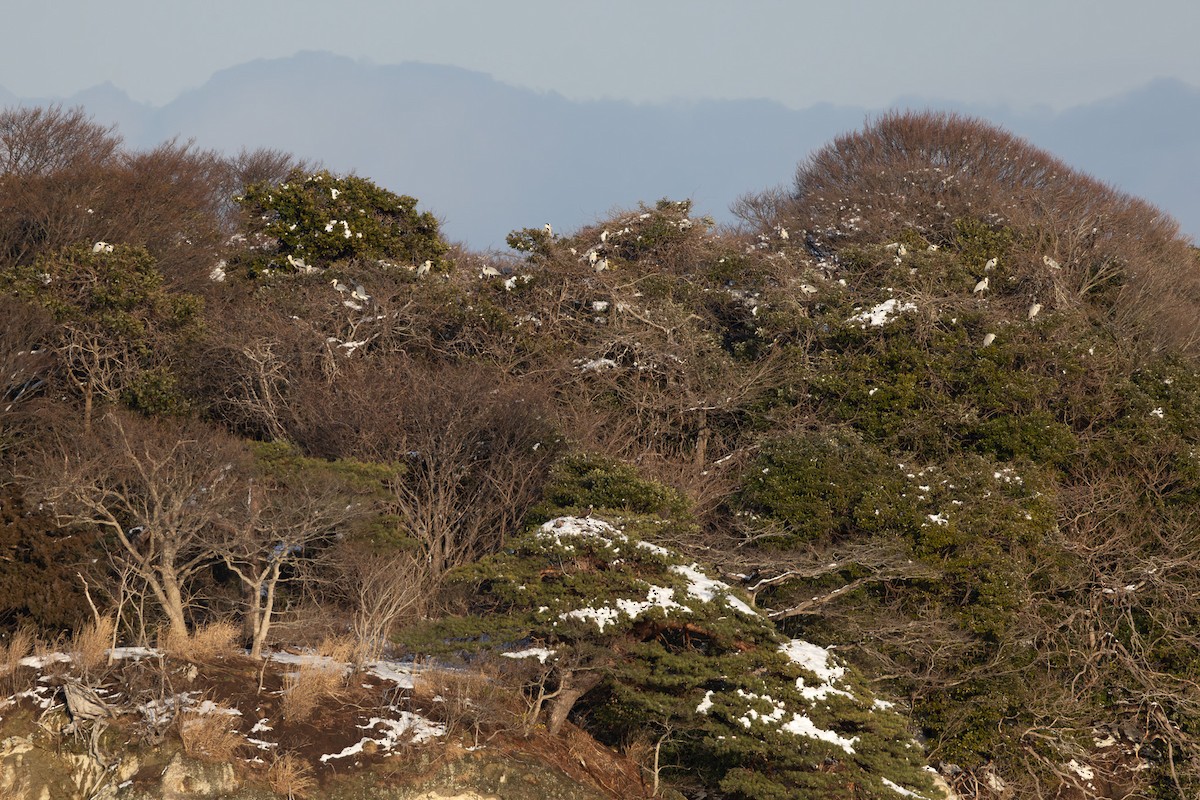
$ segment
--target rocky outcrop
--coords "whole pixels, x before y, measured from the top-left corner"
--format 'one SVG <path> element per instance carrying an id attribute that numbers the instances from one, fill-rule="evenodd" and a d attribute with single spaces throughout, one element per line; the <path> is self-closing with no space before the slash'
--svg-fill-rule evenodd
<path id="1" fill-rule="evenodd" d="M 182 753 L 149 748 L 145 753 L 132 748 L 104 763 L 90 754 L 70 751 L 34 734 L 0 739 L 0 796 L 6 800 L 270 800 L 274 795 L 257 781 L 240 773 L 231 763 L 208 763 L 187 757 Z M 403 786 L 390 777 L 374 771 L 327 779 L 318 791 L 320 797 L 334 800 L 607 800 L 606 796 L 575 781 L 552 766 L 498 754 L 460 759 L 443 767 L 433 775 Z M 60 745 L 74 746 L 69 740 Z"/>

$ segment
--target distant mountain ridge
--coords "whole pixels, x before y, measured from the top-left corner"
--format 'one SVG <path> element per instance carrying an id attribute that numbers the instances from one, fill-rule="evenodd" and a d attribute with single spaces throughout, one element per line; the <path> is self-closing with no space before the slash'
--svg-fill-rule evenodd
<path id="1" fill-rule="evenodd" d="M 209 81 L 159 108 L 140 104 L 109 83 L 64 98 L 16 98 L 0 86 L 0 103 L 29 105 L 51 102 L 84 106 L 98 122 L 116 124 L 128 143 L 145 148 L 175 136 L 227 152 L 259 147 L 281 149 L 340 171 L 355 171 L 393 190 L 418 197 L 423 207 L 445 219 L 445 232 L 475 248 L 500 247 L 508 230 L 550 222 L 562 231 L 593 222 L 613 209 L 664 198 L 693 198 L 697 211 L 730 222 L 729 204 L 741 194 L 789 183 L 798 162 L 839 133 L 857 128 L 878 109 L 822 104 L 797 111 L 767 100 L 718 100 L 652 105 L 615 101 L 576 102 L 559 95 L 514 87 L 464 68 L 417 63 L 378 66 L 323 52 L 302 52 L 288 58 L 252 61 L 215 73 Z M 980 116 L 1007 127 L 1078 168 L 1152 202 L 1179 220 L 1185 233 L 1200 239 L 1200 137 L 1200 88 L 1164 79 L 1107 100 L 1057 113 L 913 100 L 898 105 L 942 108 Z"/>

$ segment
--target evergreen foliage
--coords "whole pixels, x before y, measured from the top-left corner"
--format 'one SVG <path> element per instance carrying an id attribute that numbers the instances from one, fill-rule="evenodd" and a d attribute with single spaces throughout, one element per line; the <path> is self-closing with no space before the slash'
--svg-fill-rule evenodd
<path id="1" fill-rule="evenodd" d="M 352 175 L 339 177 L 325 171 L 308 175 L 296 170 L 281 184 L 256 183 L 249 186 L 237 200 L 247 212 L 248 227 L 251 233 L 263 236 L 273 243 L 271 264 L 289 270 L 299 261 L 316 268 L 355 258 L 396 261 L 402 264 L 419 264 L 427 260 L 439 261 L 449 248 L 440 235 L 437 219 L 429 212 L 416 212 L 416 198 L 389 192 L 367 179 Z"/>
<path id="2" fill-rule="evenodd" d="M 471 587 L 473 615 L 448 620 L 420 633 L 424 647 L 441 642 L 460 649 L 501 651 L 517 658 L 544 657 L 546 668 L 530 691 L 549 698 L 583 672 L 595 675 L 595 685 L 574 706 L 596 736 L 616 745 L 649 738 L 658 744 L 665 773 L 683 785 L 745 799 L 794 797 L 812 793 L 831 798 L 892 798 L 895 792 L 880 781 L 884 777 L 922 792 L 932 792 L 916 750 L 906 736 L 904 718 L 876 701 L 859 675 L 835 663 L 826 650 L 786 639 L 729 587 L 708 577 L 700 566 L 638 537 L 633 531 L 654 531 L 662 522 L 654 518 L 630 519 L 622 531 L 599 518 L 559 517 L 512 541 L 506 551 L 462 569 L 454 579 Z"/>
<path id="3" fill-rule="evenodd" d="M 123 402 L 128 406 L 148 414 L 183 414 L 191 407 L 180 383 L 180 373 L 186 372 L 185 354 L 194 346 L 202 332 L 203 300 L 195 294 L 168 290 L 156 259 L 143 247 L 100 242 L 90 245 L 76 245 L 39 257 L 32 265 L 15 268 L 0 279 L 9 291 L 46 309 L 59 324 L 52 345 L 71 382 L 90 404 L 92 398 Z"/>

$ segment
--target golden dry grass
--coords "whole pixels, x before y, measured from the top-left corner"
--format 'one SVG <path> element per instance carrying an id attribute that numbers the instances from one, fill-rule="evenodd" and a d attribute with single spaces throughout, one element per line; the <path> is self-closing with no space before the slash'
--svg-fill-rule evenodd
<path id="1" fill-rule="evenodd" d="M 0 690 L 9 695 L 16 693 L 19 689 L 24 687 L 19 686 L 19 673 L 24 669 L 19 662 L 32 653 L 36 638 L 28 628 L 20 628 L 8 638 L 7 643 L 0 643 Z"/>
<path id="2" fill-rule="evenodd" d="M 321 641 L 316 648 L 316 653 L 340 664 L 351 664 L 358 663 L 360 645 L 353 637 L 342 635 L 344 636 L 328 636 Z"/>
<path id="3" fill-rule="evenodd" d="M 108 663 L 108 650 L 112 645 L 115 628 L 115 621 L 110 615 L 98 618 L 75 633 L 71 644 L 70 653 L 75 664 L 85 675 Z"/>
<path id="4" fill-rule="evenodd" d="M 317 786 L 312 766 L 301 758 L 291 753 L 282 753 L 276 755 L 267 770 L 267 781 L 272 791 L 291 800 L 308 797 Z"/>
<path id="5" fill-rule="evenodd" d="M 345 671 L 340 664 L 304 664 L 298 671 L 285 676 L 281 707 L 283 717 L 290 722 L 301 722 L 308 719 L 319 704 L 325 700 L 337 697 L 345 686 L 346 676 Z"/>
<path id="6" fill-rule="evenodd" d="M 185 711 L 178 716 L 178 731 L 185 752 L 192 757 L 215 763 L 228 761 L 234 757 L 245 742 L 240 733 L 235 729 L 233 720 L 229 715 L 220 713 L 198 713 L 194 711 Z"/>
<path id="7" fill-rule="evenodd" d="M 169 632 L 162 637 L 162 649 L 170 656 L 191 662 L 210 662 L 229 657 L 236 654 L 241 633 L 238 627 L 228 622 L 218 621 L 199 628 L 185 637 L 171 635 Z"/>

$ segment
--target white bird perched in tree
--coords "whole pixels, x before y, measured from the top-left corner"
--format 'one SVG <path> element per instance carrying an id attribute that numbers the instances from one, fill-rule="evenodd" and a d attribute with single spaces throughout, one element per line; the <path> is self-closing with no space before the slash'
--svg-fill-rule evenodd
<path id="1" fill-rule="evenodd" d="M 785 228 L 781 226 L 778 231 L 779 232 L 779 236 L 781 240 L 788 240 L 789 236 L 788 232 Z"/>
<path id="2" fill-rule="evenodd" d="M 482 278 L 499 277 L 501 274 L 499 270 L 490 266 L 486 266 L 481 269 L 480 276 Z"/>
<path id="3" fill-rule="evenodd" d="M 336 278 L 331 280 L 331 284 L 336 291 L 343 294 L 348 291 L 348 287 L 344 284 L 339 281 Z"/>
<path id="4" fill-rule="evenodd" d="M 599 260 L 593 267 L 594 271 L 598 273 L 603 271 L 608 268 L 608 259 L 605 257 Z"/>
<path id="5" fill-rule="evenodd" d="M 1027 319 L 1031 321 L 1039 314 L 1043 307 L 1040 303 L 1035 302 L 1028 308 Z"/>
<path id="6" fill-rule="evenodd" d="M 906 256 L 908 253 L 906 246 L 902 243 L 900 243 L 897 248 L 897 256 L 900 257 Z"/>
<path id="7" fill-rule="evenodd" d="M 983 339 L 982 346 L 986 347 L 993 343 L 997 335 L 993 333 L 987 333 Z"/>
<path id="8" fill-rule="evenodd" d="M 609 235 L 608 230 L 604 230 L 600 235 L 600 239 L 601 243 L 605 243 Z"/>
<path id="9" fill-rule="evenodd" d="M 1043 263 L 1048 267 L 1052 269 L 1059 269 L 1060 267 L 1059 263 L 1054 259 L 1047 255 L 1043 255 Z"/>
<path id="10" fill-rule="evenodd" d="M 417 268 L 416 273 L 417 277 L 422 277 L 430 272 L 433 264 L 431 260 L 426 260 Z"/>
<path id="11" fill-rule="evenodd" d="M 595 265 L 599 259 L 599 254 L 595 249 L 591 249 L 587 254 L 588 261 L 590 265 Z"/>
<path id="12" fill-rule="evenodd" d="M 981 293 L 985 291 L 989 288 L 989 277 L 985 276 L 983 279 L 977 282 L 973 289 L 973 293 Z"/>
<path id="13" fill-rule="evenodd" d="M 544 230 L 547 236 L 553 238 L 553 230 L 551 224 L 547 222 L 544 226 Z"/>
<path id="14" fill-rule="evenodd" d="M 97 241 L 93 246 L 92 252 L 95 253 L 101 253 L 99 252 L 109 253 L 113 252 L 114 246 L 102 241 Z"/>
<path id="15" fill-rule="evenodd" d="M 370 297 L 366 292 L 364 288 L 361 284 L 355 284 L 355 288 L 351 294 L 352 297 L 362 302 L 370 301 Z"/>
<path id="16" fill-rule="evenodd" d="M 990 272 L 997 266 L 998 262 L 998 257 L 991 257 L 985 264 L 984 268 L 986 272 Z"/>

